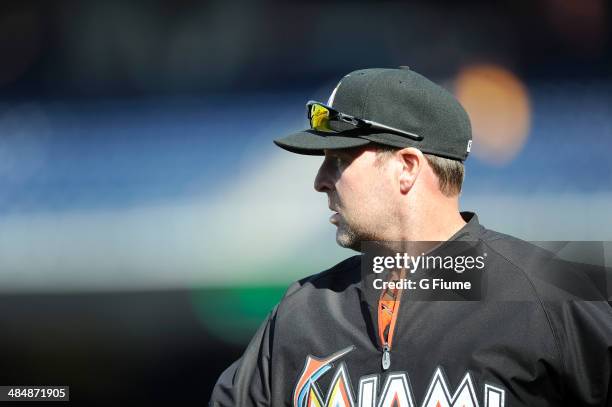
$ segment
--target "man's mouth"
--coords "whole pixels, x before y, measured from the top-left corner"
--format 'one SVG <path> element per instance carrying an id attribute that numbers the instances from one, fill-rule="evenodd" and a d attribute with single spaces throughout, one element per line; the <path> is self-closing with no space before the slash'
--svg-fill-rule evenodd
<path id="1" fill-rule="evenodd" d="M 341 217 L 338 210 L 336 208 L 337 206 L 335 202 L 335 199 L 331 199 L 331 197 L 327 197 L 329 198 L 328 203 L 328 208 L 333 212 L 329 219 L 330 223 L 337 225 L 339 222 Z"/>
<path id="2" fill-rule="evenodd" d="M 330 216 L 330 219 L 329 219 L 332 224 L 338 224 L 338 223 L 340 219 L 340 214 L 336 211 L 330 208 L 334 213 Z"/>

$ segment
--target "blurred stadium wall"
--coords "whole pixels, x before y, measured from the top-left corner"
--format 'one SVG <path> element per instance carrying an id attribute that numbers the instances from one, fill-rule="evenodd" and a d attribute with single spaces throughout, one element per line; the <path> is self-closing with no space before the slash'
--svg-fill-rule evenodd
<path id="1" fill-rule="evenodd" d="M 612 240 L 612 59 L 609 4 L 603 1 L 540 0 L 536 1 L 400 2 L 159 1 L 49 2 L 26 1 L 0 6 L 0 303 L 0 348 L 4 353 L 0 384 L 70 384 L 73 400 L 87 402 L 106 400 L 168 401 L 177 398 L 188 404 L 206 401 L 218 374 L 240 354 L 248 339 L 291 281 L 322 270 L 352 254 L 336 246 L 325 197 L 313 191 L 312 182 L 321 158 L 292 156 L 274 147 L 270 140 L 306 126 L 304 103 L 310 99 L 326 100 L 338 80 L 347 72 L 362 67 L 407 65 L 445 85 L 464 103 L 474 123 L 474 152 L 468 161 L 462 208 L 478 212 L 483 225 L 529 240 Z"/>

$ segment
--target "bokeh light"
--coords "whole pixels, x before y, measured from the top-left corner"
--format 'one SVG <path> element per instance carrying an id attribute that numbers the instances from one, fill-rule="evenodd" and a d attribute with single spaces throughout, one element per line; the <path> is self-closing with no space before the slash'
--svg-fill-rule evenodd
<path id="1" fill-rule="evenodd" d="M 527 138 L 530 125 L 530 105 L 527 89 L 520 79 L 509 71 L 501 67 L 493 65 L 476 65 L 463 68 L 456 78 L 455 87 L 456 95 L 467 111 L 471 119 L 474 139 L 473 148 L 473 154 L 479 158 L 493 165 L 503 165 L 509 162 L 519 153 Z"/>

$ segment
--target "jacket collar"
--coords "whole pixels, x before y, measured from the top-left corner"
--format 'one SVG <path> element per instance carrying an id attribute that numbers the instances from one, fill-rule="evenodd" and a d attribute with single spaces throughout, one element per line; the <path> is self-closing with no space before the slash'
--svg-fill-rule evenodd
<path id="1" fill-rule="evenodd" d="M 478 216 L 475 214 L 477 213 L 465 211 L 460 213 L 463 219 L 466 223 L 463 227 L 447 240 L 450 241 L 471 241 L 478 240 L 480 236 L 484 233 L 485 228 L 479 223 Z"/>
<path id="2" fill-rule="evenodd" d="M 369 288 L 372 277 L 370 273 L 366 273 L 362 268 L 362 261 L 363 255 L 356 256 L 359 260 L 356 264 L 356 273 L 360 273 L 359 282 L 355 287 L 359 296 L 361 304 L 361 310 L 366 322 L 368 333 L 374 344 L 378 343 L 378 336 L 375 327 L 377 327 L 377 309 L 380 292 Z M 473 212 L 461 212 L 460 214 L 466 223 L 463 227 L 446 241 L 477 242 L 486 229 L 479 223 L 477 215 Z"/>

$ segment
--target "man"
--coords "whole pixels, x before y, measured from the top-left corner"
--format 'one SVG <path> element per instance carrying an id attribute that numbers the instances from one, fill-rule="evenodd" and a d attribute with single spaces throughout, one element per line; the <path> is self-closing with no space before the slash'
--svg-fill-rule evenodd
<path id="1" fill-rule="evenodd" d="M 326 103 L 308 102 L 307 109 L 311 129 L 274 141 L 279 146 L 294 153 L 326 156 L 315 179 L 315 189 L 327 195 L 338 244 L 364 253 L 350 258 L 325 271 L 294 283 L 254 336 L 243 356 L 221 375 L 211 396 L 211 406 L 421 406 L 425 407 L 464 406 L 611 406 L 612 310 L 602 294 L 570 264 L 562 264 L 548 253 L 520 240 L 485 229 L 474 213 L 460 212 L 458 200 L 464 173 L 463 164 L 471 149 L 471 126 L 466 112 L 450 93 L 410 69 L 364 69 L 344 76 Z M 468 252 L 485 266 L 478 276 L 476 297 L 465 297 L 455 285 L 440 298 L 430 298 L 427 283 L 418 291 L 393 286 L 409 273 L 423 269 L 428 256 L 442 259 L 441 250 L 449 250 L 453 277 L 462 276 Z M 394 242 L 420 242 L 445 242 L 410 252 L 409 261 L 399 266 L 400 253 L 393 257 L 384 279 L 378 279 L 372 261 L 365 248 L 368 241 L 390 250 Z M 466 243 L 468 248 L 448 249 Z M 422 278 L 419 283 L 441 279 Z"/>

